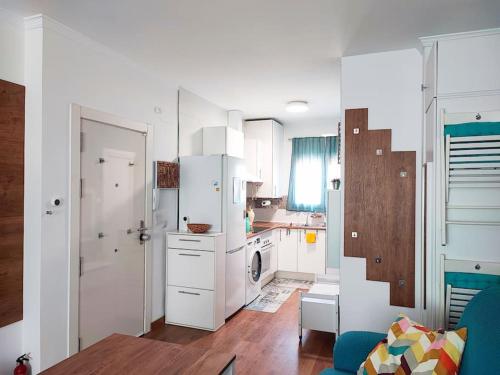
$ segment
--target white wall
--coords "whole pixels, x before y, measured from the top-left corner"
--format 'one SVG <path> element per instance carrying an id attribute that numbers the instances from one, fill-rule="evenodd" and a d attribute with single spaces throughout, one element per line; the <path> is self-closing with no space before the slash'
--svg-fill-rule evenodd
<path id="1" fill-rule="evenodd" d="M 0 79 L 24 85 L 24 28 L 22 19 L 14 16 L 0 8 Z M 23 353 L 22 340 L 23 321 L 0 328 L 0 375 L 7 374 L 11 374 L 15 364 L 15 359 Z"/>
<path id="2" fill-rule="evenodd" d="M 291 138 L 300 137 L 310 137 L 321 136 L 326 134 L 337 135 L 338 131 L 338 120 L 308 120 L 292 122 L 288 122 L 284 124 L 284 139 L 282 147 L 280 166 L 280 190 L 284 196 L 288 194 L 289 180 L 291 164 L 292 143 Z M 273 206 L 264 208 L 257 208 L 254 210 L 256 215 L 256 220 L 266 221 L 283 222 L 305 223 L 308 214 L 304 213 L 288 211 L 284 209 L 279 209 Z"/>
<path id="3" fill-rule="evenodd" d="M 30 171 L 34 174 L 30 181 L 41 179 L 41 184 L 31 184 L 27 195 L 40 197 L 29 202 L 27 209 L 37 218 L 44 212 L 52 197 L 61 196 L 64 202 L 68 201 L 69 108 L 72 102 L 130 119 L 149 123 L 154 126 L 155 140 L 155 159 L 172 160 L 177 156 L 177 88 L 149 74 L 119 55 L 64 26 L 45 17 L 35 17 L 27 21 L 26 38 L 27 42 L 26 63 L 27 86 L 31 89 L 41 85 L 41 91 L 33 90 L 27 110 L 27 136 L 32 142 L 33 150 L 40 149 L 42 157 L 35 161 L 36 154 L 31 154 L 27 161 L 27 168 L 35 168 L 38 162 L 42 174 L 35 170 Z M 41 215 L 40 232 L 34 230 L 27 242 L 33 246 L 31 250 L 38 255 L 26 260 L 25 269 L 34 270 L 25 281 L 36 302 L 30 317 L 31 329 L 40 329 L 39 336 L 26 332 L 24 338 L 25 350 L 34 352 L 34 369 L 43 369 L 61 360 L 67 355 L 68 289 L 68 207 L 64 205 L 51 216 Z M 163 238 L 155 236 L 153 255 L 153 319 L 163 315 L 164 261 Z M 164 205 L 156 215 L 155 226 L 172 229 L 176 227 L 176 192 L 165 192 L 162 201 Z M 161 115 L 154 112 L 154 106 L 162 107 Z M 37 104 L 41 104 L 41 113 L 37 113 Z"/>
<path id="4" fill-rule="evenodd" d="M 422 57 L 416 49 L 395 51 L 342 58 L 342 84 L 341 88 L 342 114 L 346 109 L 359 108 L 368 108 L 369 129 L 392 129 L 392 151 L 416 151 L 417 168 L 416 183 L 416 284 L 415 309 L 389 306 L 389 283 L 366 281 L 366 263 L 365 259 L 340 256 L 341 280 L 340 287 L 341 331 L 358 330 L 386 331 L 398 313 L 406 313 L 419 322 L 422 318 L 421 307 L 421 209 L 421 148 L 422 144 L 421 129 L 421 95 L 420 88 L 422 72 Z"/>
<path id="5" fill-rule="evenodd" d="M 226 110 L 185 89 L 181 88 L 179 90 L 179 156 L 198 155 L 202 155 L 203 150 L 202 143 L 202 128 L 213 126 L 228 126 L 228 115 Z"/>

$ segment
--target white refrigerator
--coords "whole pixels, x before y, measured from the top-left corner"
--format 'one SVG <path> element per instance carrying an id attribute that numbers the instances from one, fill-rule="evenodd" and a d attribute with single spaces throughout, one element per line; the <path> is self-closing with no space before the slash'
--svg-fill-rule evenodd
<path id="1" fill-rule="evenodd" d="M 211 225 L 210 231 L 217 232 L 224 232 L 226 236 L 226 288 L 225 292 L 226 298 L 225 314 L 227 318 L 245 305 L 246 237 L 245 223 L 246 205 L 246 184 L 245 177 L 246 171 L 243 159 L 221 155 L 211 156 L 186 156 L 180 158 L 179 221 L 179 230 L 187 230 L 187 223 L 203 223 Z"/>

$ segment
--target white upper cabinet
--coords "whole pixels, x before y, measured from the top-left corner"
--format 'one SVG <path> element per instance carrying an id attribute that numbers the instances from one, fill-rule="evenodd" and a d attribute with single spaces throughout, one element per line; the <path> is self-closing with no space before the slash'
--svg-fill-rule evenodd
<path id="1" fill-rule="evenodd" d="M 481 32 L 466 33 L 456 36 L 444 37 L 439 40 L 438 63 L 438 96 L 462 93 L 467 93 L 496 90 L 500 89 L 500 29 Z"/>
<path id="2" fill-rule="evenodd" d="M 274 120 L 252 120 L 245 122 L 245 142 L 253 142 L 250 140 L 255 140 L 256 144 L 255 148 L 249 147 L 245 152 L 247 158 L 246 162 L 250 175 L 254 169 L 254 164 L 256 169 L 255 173 L 262 183 L 256 190 L 256 197 L 261 198 L 272 198 L 282 196 L 279 187 L 280 164 L 283 139 L 283 126 Z M 255 159 L 253 150 L 255 150 Z"/>
<path id="3" fill-rule="evenodd" d="M 491 95 L 500 95 L 500 29 L 488 30 L 421 38 L 421 40 L 425 48 L 424 55 L 423 89 L 424 111 L 424 134 L 423 150 L 424 162 L 430 162 L 434 161 L 441 110 L 449 110 L 444 103 L 454 99 L 463 103 L 476 102 L 477 98 L 479 103 L 486 102 Z M 478 107 L 471 111 L 480 111 Z"/>
<path id="4" fill-rule="evenodd" d="M 240 158 L 244 158 L 244 137 L 242 132 L 227 126 L 219 126 L 215 127 L 207 127 L 203 128 L 203 155 L 209 156 L 212 155 L 226 155 Z"/>
<path id="5" fill-rule="evenodd" d="M 244 144 L 244 155 L 248 181 L 255 182 L 262 182 L 262 142 L 256 139 L 246 138 Z"/>

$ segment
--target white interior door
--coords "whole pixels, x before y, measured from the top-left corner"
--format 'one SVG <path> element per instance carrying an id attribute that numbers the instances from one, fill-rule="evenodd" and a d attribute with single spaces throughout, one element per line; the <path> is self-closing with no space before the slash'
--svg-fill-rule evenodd
<path id="1" fill-rule="evenodd" d="M 81 170 L 82 182 L 80 212 L 80 258 L 79 327 L 80 350 L 89 346 L 113 333 L 136 335 L 142 334 L 144 329 L 145 269 L 145 245 L 141 240 L 138 228 L 142 227 L 145 219 L 146 179 L 146 138 L 143 133 L 88 120 L 82 119 Z"/>

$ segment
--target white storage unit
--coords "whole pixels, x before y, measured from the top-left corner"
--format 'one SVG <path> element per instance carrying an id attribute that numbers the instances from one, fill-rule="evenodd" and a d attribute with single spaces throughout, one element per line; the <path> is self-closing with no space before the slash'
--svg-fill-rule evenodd
<path id="1" fill-rule="evenodd" d="M 271 119 L 267 120 L 256 120 L 246 121 L 244 129 L 245 141 L 252 139 L 257 141 L 254 154 L 251 147 L 248 149 L 247 156 L 252 159 L 248 160 L 246 164 L 250 166 L 250 171 L 253 171 L 253 165 L 257 166 L 256 174 L 258 179 L 262 181 L 261 185 L 256 188 L 256 197 L 261 198 L 271 198 L 280 197 L 281 193 L 279 187 L 280 163 L 282 146 L 284 138 L 284 133 L 283 126 L 274 120 Z M 258 159 L 254 162 L 253 155 L 265 162 L 259 163 Z"/>
<path id="2" fill-rule="evenodd" d="M 432 162 L 434 158 L 434 151 L 436 147 L 437 126 L 440 120 L 442 106 L 440 102 L 444 100 L 467 98 L 474 101 L 474 98 L 500 95 L 500 71 L 498 67 L 500 63 L 500 28 L 481 31 L 421 38 L 424 48 L 424 62 L 423 82 L 425 122 L 424 127 L 424 162 Z M 499 107 L 481 110 L 499 110 Z"/>
<path id="3" fill-rule="evenodd" d="M 339 316 L 339 284 L 315 283 L 311 289 L 306 293 L 301 292 L 299 302 L 299 340 L 302 340 L 302 332 L 304 328 L 338 334 Z"/>
<path id="4" fill-rule="evenodd" d="M 446 139 L 444 135 L 445 125 L 499 121 L 500 99 L 500 29 L 486 30 L 422 38 L 424 49 L 424 69 L 423 76 L 424 98 L 424 161 L 427 165 L 428 195 L 426 199 L 429 225 L 426 230 L 427 268 L 427 279 L 428 325 L 442 326 L 444 314 L 438 307 L 442 305 L 442 286 L 438 285 L 440 271 L 438 266 L 441 254 L 454 258 L 472 258 L 476 261 L 499 261 L 498 245 L 500 241 L 499 214 L 500 190 L 498 186 L 498 172 L 492 165 L 499 160 L 489 159 L 489 165 L 480 166 L 477 162 L 473 168 L 466 161 L 472 154 L 478 162 L 491 153 L 484 149 L 489 141 L 489 150 L 497 149 L 498 136 L 484 139 L 479 136 L 466 138 L 457 136 Z M 476 246 L 479 238 L 480 246 Z"/>
<path id="5" fill-rule="evenodd" d="M 326 235 L 325 230 L 317 230 L 313 229 L 312 231 L 316 232 L 316 243 L 306 243 L 306 233 L 312 230 L 280 228 L 276 230 L 278 239 L 278 263 L 277 270 L 282 271 L 308 273 L 317 274 L 324 274 L 326 270 Z"/>
<path id="6" fill-rule="evenodd" d="M 203 155 L 207 156 L 214 155 L 226 155 L 240 158 L 244 158 L 244 137 L 243 132 L 226 126 L 220 126 L 216 127 L 203 127 Z"/>
<path id="7" fill-rule="evenodd" d="M 167 233 L 166 287 L 166 323 L 214 331 L 224 324 L 225 312 L 225 249 L 226 239 L 223 233 L 189 234 L 179 232 Z"/>

